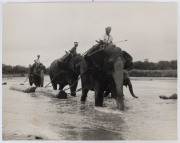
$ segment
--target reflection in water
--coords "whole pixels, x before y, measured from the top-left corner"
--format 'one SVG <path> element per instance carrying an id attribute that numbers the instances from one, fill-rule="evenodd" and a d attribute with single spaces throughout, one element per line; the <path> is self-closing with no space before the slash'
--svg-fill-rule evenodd
<path id="1" fill-rule="evenodd" d="M 9 84 L 2 86 L 3 93 L 2 126 L 3 140 L 31 140 L 35 139 L 52 140 L 177 140 L 177 100 L 163 100 L 159 98 L 159 95 L 170 95 L 177 92 L 177 79 L 166 78 L 166 80 L 153 78 L 151 81 L 146 78 L 139 80 L 132 78 L 132 82 L 135 94 L 140 98 L 136 99 L 130 95 L 128 88 L 124 87 L 125 101 L 125 111 L 118 111 L 115 109 L 116 105 L 114 99 L 105 98 L 103 108 L 94 107 L 94 92 L 89 92 L 86 104 L 81 106 L 80 100 L 81 92 L 77 92 L 77 97 L 70 97 L 67 99 L 58 99 L 49 97 L 42 94 L 30 93 L 25 93 L 9 90 L 10 85 L 14 83 L 19 83 L 25 79 L 23 78 L 13 78 L 11 79 L 2 79 Z M 44 78 L 47 84 L 49 81 L 49 77 Z"/>

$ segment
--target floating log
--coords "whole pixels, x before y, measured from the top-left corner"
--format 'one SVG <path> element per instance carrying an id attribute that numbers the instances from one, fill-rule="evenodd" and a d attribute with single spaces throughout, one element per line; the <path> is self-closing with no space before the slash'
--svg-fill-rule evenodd
<path id="1" fill-rule="evenodd" d="M 33 92 L 38 93 L 43 93 L 50 96 L 61 99 L 67 99 L 67 93 L 65 91 L 61 90 L 55 90 L 42 87 L 38 87 L 26 85 L 17 85 L 15 84 L 11 86 L 10 87 L 11 90 L 21 91 L 27 93 Z"/>
<path id="2" fill-rule="evenodd" d="M 67 97 L 67 93 L 65 91 L 61 90 L 54 90 L 42 87 L 38 87 L 37 89 L 36 87 L 35 93 L 39 93 L 37 92 L 42 93 L 55 97 L 56 98 L 62 99 L 66 99 Z"/>
<path id="3" fill-rule="evenodd" d="M 9 87 L 11 88 L 9 89 L 13 90 L 20 91 L 28 93 L 31 92 L 35 92 L 36 87 L 35 86 L 23 85 L 17 85 L 15 84 Z"/>
<path id="4" fill-rule="evenodd" d="M 3 83 L 2 84 L 2 85 L 6 85 L 8 83 L 5 82 Z"/>

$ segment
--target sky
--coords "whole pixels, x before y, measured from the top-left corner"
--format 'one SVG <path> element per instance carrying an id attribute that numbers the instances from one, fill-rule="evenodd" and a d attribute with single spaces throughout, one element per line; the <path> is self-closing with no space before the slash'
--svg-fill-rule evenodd
<path id="1" fill-rule="evenodd" d="M 105 32 L 105 28 L 109 26 L 113 27 L 111 33 L 115 44 L 123 50 L 127 51 L 133 58 L 133 61 L 143 61 L 147 59 L 151 62 L 157 62 L 163 60 L 169 61 L 172 60 L 177 60 L 177 5 L 175 2 L 163 3 L 122 3 L 118 2 L 114 3 L 110 3 L 106 2 L 107 3 L 3 3 L 3 18 L 2 22 L 3 26 L 2 31 L 2 63 L 9 65 L 20 65 L 27 66 L 33 63 L 39 53 L 41 55 L 40 59 L 43 64 L 48 67 L 56 59 L 61 57 L 73 47 L 75 41 L 79 42 L 77 52 L 82 54 L 94 45 L 96 44 L 95 40 L 99 40 Z M 124 42 L 118 42 L 126 39 L 129 41 Z"/>

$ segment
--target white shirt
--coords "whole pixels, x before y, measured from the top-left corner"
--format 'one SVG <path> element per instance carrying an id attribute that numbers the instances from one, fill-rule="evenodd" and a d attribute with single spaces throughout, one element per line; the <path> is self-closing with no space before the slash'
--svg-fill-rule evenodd
<path id="1" fill-rule="evenodd" d="M 113 42 L 112 34 L 111 36 L 109 33 L 109 37 L 106 33 L 102 36 L 102 39 L 100 39 L 107 43 L 109 43 Z"/>
<path id="2" fill-rule="evenodd" d="M 35 61 L 35 63 L 40 64 L 40 59 L 37 58 Z"/>

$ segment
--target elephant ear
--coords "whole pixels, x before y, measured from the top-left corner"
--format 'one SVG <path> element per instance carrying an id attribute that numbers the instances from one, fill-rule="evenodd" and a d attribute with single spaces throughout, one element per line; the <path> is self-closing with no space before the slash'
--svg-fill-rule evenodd
<path id="1" fill-rule="evenodd" d="M 125 59 L 124 68 L 124 69 L 128 70 L 129 69 L 133 66 L 133 59 L 130 54 L 129 54 L 125 51 L 123 51 L 123 58 Z"/>
<path id="2" fill-rule="evenodd" d="M 104 69 L 103 68 L 104 59 L 103 61 L 104 54 L 104 50 L 99 50 L 89 55 L 87 55 L 85 56 L 85 60 L 88 64 L 88 67 L 93 68 L 100 70 Z"/>

